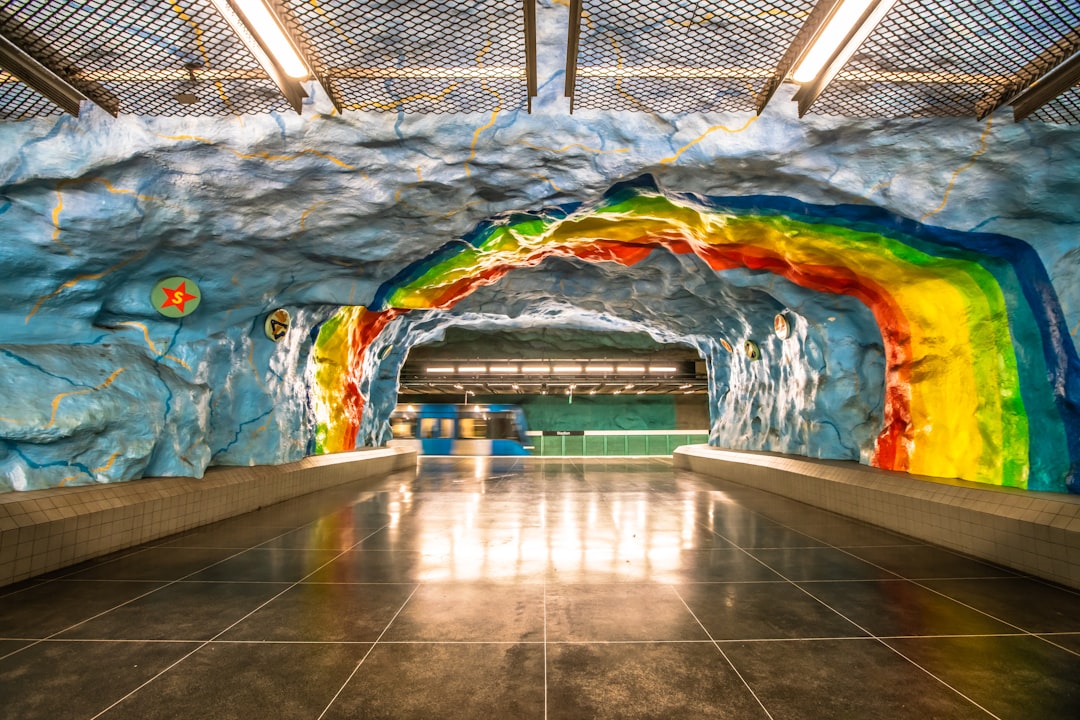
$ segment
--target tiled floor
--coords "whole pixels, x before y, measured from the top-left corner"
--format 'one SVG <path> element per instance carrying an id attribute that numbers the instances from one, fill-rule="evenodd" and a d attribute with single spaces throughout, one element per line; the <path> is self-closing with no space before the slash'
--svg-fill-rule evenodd
<path id="1" fill-rule="evenodd" d="M 373 491 L 342 486 L 0 591 L 0 717 L 16 719 L 221 718 L 1019 718 L 1031 720 L 1080 718 L 1080 595 L 760 491 L 675 470 L 664 460 L 593 461 L 426 459 L 418 472 L 393 475 Z"/>

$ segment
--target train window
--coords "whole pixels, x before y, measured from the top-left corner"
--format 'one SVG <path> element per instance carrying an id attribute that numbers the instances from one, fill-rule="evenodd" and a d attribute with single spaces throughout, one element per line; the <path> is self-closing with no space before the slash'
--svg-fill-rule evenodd
<path id="1" fill-rule="evenodd" d="M 416 426 L 415 419 L 410 417 L 391 417 L 391 425 L 392 433 L 394 438 L 416 438 Z"/>
<path id="2" fill-rule="evenodd" d="M 439 437 L 437 423 L 439 419 L 433 418 L 421 418 L 420 423 L 420 438 L 435 438 Z"/>
<path id="3" fill-rule="evenodd" d="M 500 413 L 492 415 L 488 437 L 495 439 L 517 439 L 517 431 L 516 424 L 511 413 Z"/>
<path id="4" fill-rule="evenodd" d="M 420 427 L 421 438 L 454 438 L 454 418 L 421 418 Z"/>
<path id="5" fill-rule="evenodd" d="M 488 421 L 482 416 L 473 416 L 459 418 L 458 438 L 469 439 L 488 438 Z"/>

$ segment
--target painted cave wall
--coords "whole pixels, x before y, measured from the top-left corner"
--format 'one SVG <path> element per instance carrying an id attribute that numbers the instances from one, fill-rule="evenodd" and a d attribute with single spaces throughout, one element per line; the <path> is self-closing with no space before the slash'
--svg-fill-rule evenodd
<path id="1" fill-rule="evenodd" d="M 302 114 L 199 120 L 85 114 L 0 125 L 0 490 L 125 481 L 148 475 L 201 475 L 208 466 L 279 463 L 387 439 L 386 418 L 396 399 L 396 374 L 410 349 L 459 324 L 481 330 L 544 327 L 644 333 L 697 348 L 709 365 L 712 444 L 849 460 L 912 472 L 1059 492 L 1076 485 L 1079 451 L 1076 339 L 1080 321 L 1080 130 L 1006 119 L 878 121 L 807 117 L 776 101 L 763 116 L 575 112 L 542 97 L 530 115 L 521 110 L 429 117 L 351 112 L 338 116 L 316 102 Z M 158 280 L 185 277 L 198 284 L 199 305 L 184 318 L 161 315 L 151 297 Z M 277 343 L 263 331 L 269 313 L 288 309 L 292 325 Z M 772 330 L 777 314 L 788 318 L 792 336 L 782 340 Z M 745 341 L 757 343 L 759 359 L 746 355 Z"/>

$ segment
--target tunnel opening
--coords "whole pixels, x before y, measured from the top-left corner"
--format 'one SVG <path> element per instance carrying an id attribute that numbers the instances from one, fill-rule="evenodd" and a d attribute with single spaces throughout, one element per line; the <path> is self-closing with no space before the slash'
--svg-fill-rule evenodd
<path id="1" fill-rule="evenodd" d="M 698 345 L 710 366 L 710 443 L 738 449 L 761 449 L 855 460 L 882 468 L 1033 489 L 1066 490 L 1080 472 L 1080 434 L 1065 431 L 1080 424 L 1080 413 L 1062 389 L 1077 384 L 1078 361 L 1072 347 L 1062 342 L 1063 320 L 1045 273 L 1029 245 L 1012 238 L 931 227 L 867 206 L 815 206 L 775 197 L 718 198 L 665 192 L 648 176 L 616 186 L 593 204 L 496 218 L 405 268 L 378 289 L 369 308 L 347 309 L 337 322 L 347 328 L 342 378 L 332 378 L 321 409 L 342 408 L 337 418 L 324 412 L 320 432 L 324 450 L 376 440 L 369 405 L 388 394 L 370 392 L 385 331 L 403 341 L 403 323 L 454 324 L 466 318 L 508 318 L 517 328 L 561 314 L 582 329 L 597 329 L 613 317 L 642 326 L 654 325 Z M 719 435 L 730 425 L 716 419 L 731 412 L 748 432 L 728 444 Z M 1029 433 L 1031 416 L 1052 418 L 1046 433 Z M 879 355 L 850 352 L 879 344 Z M 881 369 L 884 387 L 866 381 Z M 512 272 L 544 264 L 544 273 Z M 850 317 L 861 327 L 837 330 Z M 588 269 L 573 278 L 566 268 Z M 659 297 L 663 310 L 650 306 Z"/>

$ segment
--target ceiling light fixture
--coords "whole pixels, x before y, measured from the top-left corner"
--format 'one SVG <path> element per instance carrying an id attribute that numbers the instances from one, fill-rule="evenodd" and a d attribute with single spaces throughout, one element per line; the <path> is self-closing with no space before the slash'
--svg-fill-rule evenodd
<path id="1" fill-rule="evenodd" d="M 526 365 L 522 367 L 522 373 L 550 373 L 550 366 L 544 365 Z"/>
<path id="2" fill-rule="evenodd" d="M 677 368 L 673 366 L 661 366 L 651 365 L 649 371 L 655 373 L 672 373 L 677 371 Z"/>
<path id="3" fill-rule="evenodd" d="M 806 48 L 795 62 L 791 78 L 802 86 L 793 98 L 799 103 L 799 115 L 803 115 L 893 6 L 897 0 L 839 0 L 828 10 L 828 16 L 809 41 Z"/>
<path id="4" fill-rule="evenodd" d="M 554 368 L 554 373 L 571 374 L 581 373 L 581 366 L 577 365 L 557 365 Z"/>
<path id="5" fill-rule="evenodd" d="M 629 372 L 644 373 L 645 371 L 645 366 L 629 365 L 624 366 L 618 366 L 617 371 L 621 373 L 631 373 Z"/>
<path id="6" fill-rule="evenodd" d="M 296 111 L 300 114 L 303 100 L 308 96 L 297 81 L 312 77 L 314 74 L 282 22 L 265 0 L 209 0 L 264 69 Z"/>
<path id="7" fill-rule="evenodd" d="M 447 367 L 441 366 L 439 367 L 430 367 L 426 368 L 426 373 L 450 373 L 454 372 L 454 367 Z"/>
<path id="8" fill-rule="evenodd" d="M 518 365 L 490 365 L 488 371 L 494 373 L 518 373 Z"/>
<path id="9" fill-rule="evenodd" d="M 458 367 L 458 373 L 485 373 L 487 370 L 486 366 L 482 365 L 463 365 Z"/>

